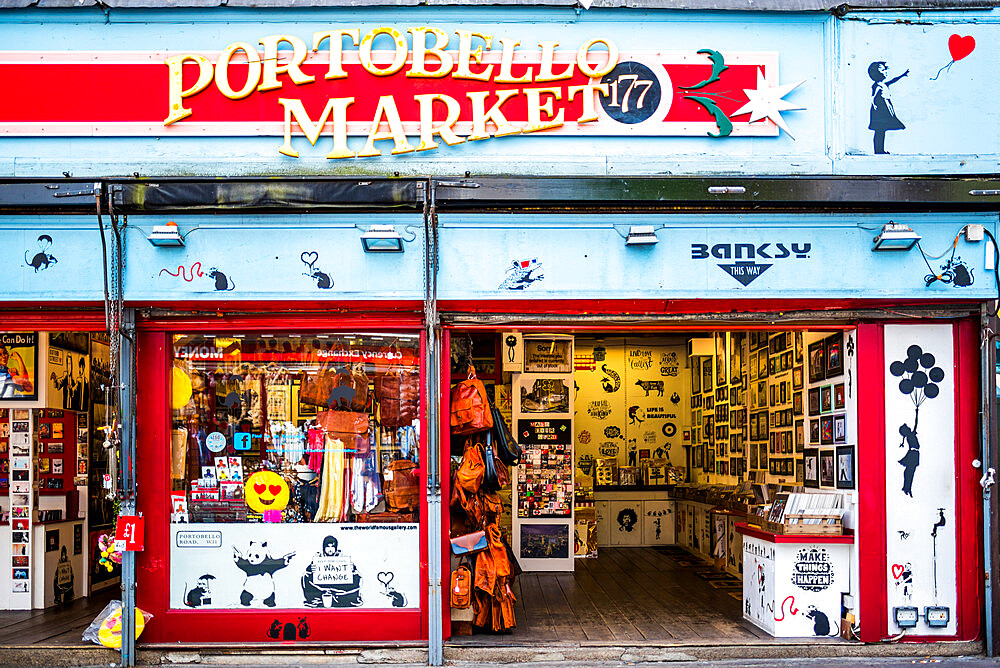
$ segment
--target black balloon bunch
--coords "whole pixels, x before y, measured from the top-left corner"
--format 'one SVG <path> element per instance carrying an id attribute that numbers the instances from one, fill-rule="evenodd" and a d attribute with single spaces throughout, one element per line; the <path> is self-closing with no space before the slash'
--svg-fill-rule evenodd
<path id="1" fill-rule="evenodd" d="M 919 345 L 914 344 L 908 347 L 906 360 L 892 362 L 889 369 L 891 374 L 896 377 L 901 377 L 898 386 L 901 393 L 909 395 L 917 409 L 928 398 L 936 398 L 940 391 L 939 383 L 943 380 L 945 375 L 943 369 L 935 365 L 936 360 L 932 353 L 924 352 Z"/>

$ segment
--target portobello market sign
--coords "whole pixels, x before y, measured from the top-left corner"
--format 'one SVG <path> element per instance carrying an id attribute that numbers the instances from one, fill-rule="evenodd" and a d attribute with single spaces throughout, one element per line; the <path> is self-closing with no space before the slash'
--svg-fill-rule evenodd
<path id="1" fill-rule="evenodd" d="M 451 33 L 429 25 L 402 28 L 379 27 L 363 34 L 355 27 L 338 27 L 313 33 L 309 39 L 288 34 L 232 43 L 219 53 L 119 52 L 0 52 L 0 75 L 11 89 L 37 89 L 36 81 L 58 79 L 59 89 L 28 100 L 10 96 L 0 102 L 0 133 L 9 135 L 88 136 L 275 136 L 284 139 L 275 149 L 294 159 L 311 144 L 317 154 L 333 159 L 396 155 L 515 135 L 666 136 L 777 136 L 785 126 L 779 112 L 798 108 L 781 98 L 798 84 L 779 86 L 776 52 L 732 52 L 706 48 L 696 51 L 623 52 L 612 40 L 595 35 L 570 46 L 547 40 L 523 47 L 517 38 L 459 29 Z M 361 149 L 347 145 L 350 136 L 366 137 Z M 124 95 L 121 81 L 130 82 Z"/>

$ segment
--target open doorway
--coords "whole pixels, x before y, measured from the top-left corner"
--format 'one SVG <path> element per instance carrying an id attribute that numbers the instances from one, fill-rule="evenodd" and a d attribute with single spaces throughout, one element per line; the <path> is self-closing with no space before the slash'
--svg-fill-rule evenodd
<path id="1" fill-rule="evenodd" d="M 462 511 L 473 504 L 452 494 L 452 538 L 496 524 L 510 562 L 510 575 L 490 578 L 490 569 L 505 572 L 498 550 L 488 538 L 486 550 L 452 558 L 453 574 L 466 565 L 471 573 L 470 604 L 452 600 L 453 642 L 473 633 L 475 643 L 617 642 L 680 643 L 754 642 L 775 637 L 834 640 L 851 636 L 857 572 L 852 532 L 855 521 L 857 380 L 853 329 L 780 329 L 772 326 L 728 331 L 575 333 L 454 332 L 451 337 L 452 388 L 468 378 L 471 365 L 502 419 L 493 429 L 451 437 L 452 485 L 467 485 L 469 450 L 482 445 L 496 453 L 500 428 L 507 428 L 521 451 L 520 462 L 508 468 L 496 457 L 500 489 L 486 492 L 485 512 L 473 519 Z M 513 622 L 483 610 L 489 605 L 511 607 Z"/>

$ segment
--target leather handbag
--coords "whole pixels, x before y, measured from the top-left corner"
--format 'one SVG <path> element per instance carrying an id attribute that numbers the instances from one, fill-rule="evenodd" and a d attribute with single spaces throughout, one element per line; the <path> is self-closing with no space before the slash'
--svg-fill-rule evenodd
<path id="1" fill-rule="evenodd" d="M 504 419 L 495 403 L 492 396 L 488 396 L 489 404 L 493 422 L 492 434 L 494 435 L 493 444 L 498 459 L 507 467 L 519 465 L 522 455 L 522 451 L 510 432 Z"/>
<path id="2" fill-rule="evenodd" d="M 375 378 L 374 385 L 375 394 L 379 401 L 380 409 L 380 421 L 383 426 L 394 428 L 408 426 L 418 417 L 420 384 L 418 375 L 397 367 Z"/>
<path id="3" fill-rule="evenodd" d="M 450 599 L 450 607 L 457 609 L 466 609 L 471 605 L 472 583 L 472 572 L 468 565 L 463 560 L 452 572 L 451 576 Z"/>
<path id="4" fill-rule="evenodd" d="M 490 431 L 487 434 L 487 444 L 481 444 L 477 445 L 482 449 L 482 459 L 484 466 L 484 472 L 482 486 L 482 490 L 488 493 L 500 490 L 500 484 L 497 471 L 495 464 L 495 457 L 493 449 L 490 443 Z"/>
<path id="5" fill-rule="evenodd" d="M 301 377 L 301 383 L 299 391 L 299 403 L 316 406 L 326 406 L 331 392 L 335 386 L 336 371 L 331 366 L 328 360 L 323 360 L 319 365 L 317 372 L 313 374 L 303 371 Z"/>
<path id="6" fill-rule="evenodd" d="M 416 509 L 419 503 L 420 495 L 420 489 L 419 472 L 415 464 L 409 460 L 397 460 L 388 464 L 383 473 L 384 484 L 383 491 L 387 506 L 392 511 L 406 510 L 411 511 Z"/>
<path id="7" fill-rule="evenodd" d="M 356 411 L 366 411 L 368 407 L 368 397 L 369 380 L 364 371 L 363 364 L 358 364 L 351 368 L 343 368 L 336 375 L 334 379 L 334 385 L 324 405 L 334 409 L 341 408 Z"/>
<path id="8" fill-rule="evenodd" d="M 474 367 L 470 365 L 467 379 L 460 382 L 451 390 L 450 422 L 452 435 L 467 435 L 487 430 L 493 427 L 493 418 L 489 409 L 486 391 L 484 385 L 476 376 Z"/>
<path id="9" fill-rule="evenodd" d="M 367 455 L 370 451 L 369 426 L 369 417 L 367 413 L 350 411 L 337 411 L 330 410 L 319 413 L 316 419 L 317 424 L 324 429 L 326 433 L 342 441 L 346 449 L 351 450 L 358 455 Z"/>
<path id="10" fill-rule="evenodd" d="M 450 539 L 452 552 L 456 555 L 460 555 L 471 554 L 485 550 L 488 546 L 487 536 L 485 530 L 481 530 Z"/>

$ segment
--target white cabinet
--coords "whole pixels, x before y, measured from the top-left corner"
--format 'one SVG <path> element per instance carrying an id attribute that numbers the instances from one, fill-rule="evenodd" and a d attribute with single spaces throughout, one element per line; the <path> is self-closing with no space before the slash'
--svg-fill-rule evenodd
<path id="1" fill-rule="evenodd" d="M 598 546 L 607 546 L 611 544 L 611 534 L 610 501 L 595 501 L 597 521 L 597 538 Z"/>
<path id="2" fill-rule="evenodd" d="M 639 499 L 623 501 L 611 501 L 610 506 L 610 518 L 611 536 L 610 545 L 615 546 L 638 546 L 643 544 L 642 525 L 640 520 L 643 502 Z"/>
<path id="3" fill-rule="evenodd" d="M 674 502 L 669 500 L 645 500 L 643 502 L 642 527 L 643 545 L 666 545 L 673 544 L 675 536 Z"/>

